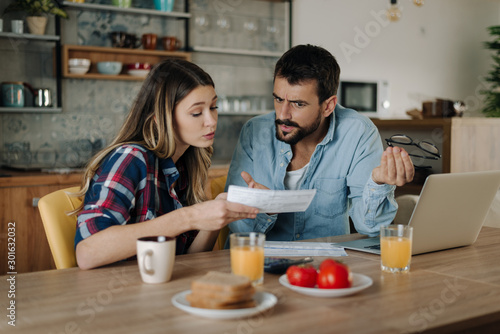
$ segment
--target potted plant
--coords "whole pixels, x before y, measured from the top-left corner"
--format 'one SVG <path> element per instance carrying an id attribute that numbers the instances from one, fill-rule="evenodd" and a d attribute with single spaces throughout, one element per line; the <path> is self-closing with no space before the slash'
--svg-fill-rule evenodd
<path id="1" fill-rule="evenodd" d="M 68 18 L 68 14 L 60 6 L 58 0 L 14 0 L 4 11 L 4 13 L 9 12 L 26 12 L 27 14 L 26 20 L 30 33 L 35 34 L 42 35 L 44 34 L 47 21 L 47 15 L 51 14 L 59 16 L 63 18 Z"/>
<path id="2" fill-rule="evenodd" d="M 488 49 L 494 52 L 492 56 L 493 62 L 493 67 L 489 74 L 485 79 L 487 81 L 491 83 L 491 87 L 488 89 L 480 91 L 485 96 L 484 107 L 482 111 L 487 117 L 500 117 L 500 26 L 492 26 L 488 27 L 489 33 L 493 38 L 493 41 L 485 42 L 484 46 Z"/>

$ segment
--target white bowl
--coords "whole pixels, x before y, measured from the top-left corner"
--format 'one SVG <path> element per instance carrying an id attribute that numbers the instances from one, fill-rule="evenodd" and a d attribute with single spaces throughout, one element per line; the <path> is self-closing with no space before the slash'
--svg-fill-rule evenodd
<path id="1" fill-rule="evenodd" d="M 89 67 L 69 67 L 69 72 L 73 74 L 84 74 L 88 72 L 89 71 Z"/>
<path id="2" fill-rule="evenodd" d="M 151 70 L 139 69 L 135 69 L 133 70 L 128 70 L 127 73 L 132 76 L 139 77 L 146 77 L 150 71 Z"/>
<path id="3" fill-rule="evenodd" d="M 80 58 L 70 58 L 68 61 L 69 66 L 85 66 L 89 67 L 91 63 L 90 59 Z"/>
<path id="4" fill-rule="evenodd" d="M 71 65 L 67 68 L 74 69 L 89 69 L 89 66 L 81 65 Z"/>

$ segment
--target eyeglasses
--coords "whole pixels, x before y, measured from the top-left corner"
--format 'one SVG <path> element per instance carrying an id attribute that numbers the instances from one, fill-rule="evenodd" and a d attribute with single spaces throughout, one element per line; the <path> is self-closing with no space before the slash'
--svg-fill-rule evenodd
<path id="1" fill-rule="evenodd" d="M 406 145 L 410 145 L 414 146 L 431 155 L 420 155 L 409 153 L 407 153 L 411 156 L 420 158 L 425 159 L 437 160 L 442 157 L 439 153 L 439 149 L 433 144 L 427 141 L 421 141 L 417 143 L 414 142 L 413 139 L 406 135 L 402 134 L 396 134 L 385 140 L 387 145 L 393 147 L 393 144 Z M 431 168 L 431 166 L 421 166 L 418 168 Z"/>

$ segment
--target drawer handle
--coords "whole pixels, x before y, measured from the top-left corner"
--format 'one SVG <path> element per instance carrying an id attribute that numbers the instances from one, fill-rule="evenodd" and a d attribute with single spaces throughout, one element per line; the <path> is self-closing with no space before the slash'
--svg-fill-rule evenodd
<path id="1" fill-rule="evenodd" d="M 34 197 L 32 200 L 32 205 L 33 207 L 37 207 L 38 205 L 38 203 L 40 199 L 39 197 Z"/>

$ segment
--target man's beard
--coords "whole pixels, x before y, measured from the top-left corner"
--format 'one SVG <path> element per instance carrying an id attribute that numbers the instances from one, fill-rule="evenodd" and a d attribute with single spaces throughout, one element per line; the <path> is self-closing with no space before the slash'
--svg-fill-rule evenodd
<path id="1" fill-rule="evenodd" d="M 317 118 L 314 123 L 307 127 L 301 127 L 296 123 L 289 120 L 283 120 L 277 119 L 275 120 L 276 130 L 276 139 L 284 142 L 290 145 L 294 145 L 309 135 L 315 132 L 319 128 L 321 121 L 321 116 L 319 113 Z M 292 126 L 296 128 L 291 131 L 287 133 L 283 133 L 279 126 L 279 125 Z"/>

